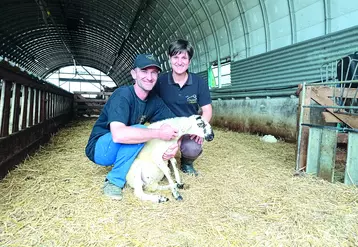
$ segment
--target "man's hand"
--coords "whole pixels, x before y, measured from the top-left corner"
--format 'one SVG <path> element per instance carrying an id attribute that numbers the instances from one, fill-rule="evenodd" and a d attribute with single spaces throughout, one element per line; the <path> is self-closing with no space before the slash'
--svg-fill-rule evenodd
<path id="1" fill-rule="evenodd" d="M 175 144 L 171 145 L 163 155 L 163 157 L 162 155 L 163 160 L 168 160 L 174 157 L 175 157 L 176 154 L 179 148 L 179 147 L 178 143 L 173 143 Z"/>
<path id="2" fill-rule="evenodd" d="M 195 142 L 201 145 L 203 142 L 203 138 L 196 135 L 190 135 L 190 139 L 193 140 L 195 140 Z"/>
<path id="3" fill-rule="evenodd" d="M 159 136 L 160 136 L 159 139 L 164 140 L 166 141 L 171 140 L 178 136 L 178 130 L 174 128 L 173 128 L 168 124 L 162 124 L 159 130 L 160 131 Z"/>

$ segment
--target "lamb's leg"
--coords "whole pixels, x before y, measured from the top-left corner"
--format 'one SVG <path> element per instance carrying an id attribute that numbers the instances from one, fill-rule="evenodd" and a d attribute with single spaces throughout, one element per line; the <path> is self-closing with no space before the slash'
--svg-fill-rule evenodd
<path id="1" fill-rule="evenodd" d="M 180 176 L 179 171 L 177 167 L 177 163 L 175 158 L 171 158 L 170 161 L 172 167 L 174 172 L 175 179 L 177 183 L 177 187 L 180 189 L 183 189 L 184 187 L 184 183 L 182 183 Z"/>
<path id="2" fill-rule="evenodd" d="M 166 162 L 161 159 L 161 160 L 157 162 L 157 163 L 159 167 L 163 172 L 169 183 L 170 188 L 173 196 L 176 200 L 183 200 L 183 199 L 178 190 L 176 185 L 170 175 L 170 170 Z"/>
<path id="3" fill-rule="evenodd" d="M 170 190 L 171 188 L 172 187 L 168 184 L 169 185 L 160 185 L 157 183 L 153 183 L 149 184 L 146 184 L 144 188 L 144 190 L 149 191 L 153 191 L 162 190 L 160 191 L 166 190 Z"/>
<path id="4" fill-rule="evenodd" d="M 134 194 L 140 199 L 146 201 L 151 201 L 157 203 L 165 202 L 169 200 L 169 199 L 160 195 L 148 194 L 144 193 L 143 188 L 144 184 L 141 178 L 141 174 L 142 172 L 140 168 L 135 176 L 134 181 Z"/>

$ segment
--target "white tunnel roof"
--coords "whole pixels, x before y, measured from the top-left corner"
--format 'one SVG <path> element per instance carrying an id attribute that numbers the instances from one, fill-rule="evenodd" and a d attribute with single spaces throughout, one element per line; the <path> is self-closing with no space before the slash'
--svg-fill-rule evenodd
<path id="1" fill-rule="evenodd" d="M 210 63 L 223 59 L 236 61 L 354 26 L 358 25 L 358 0 L 352 0 L 184 0 L 180 1 L 172 0 L 75 0 L 52 1 L 46 0 L 2 0 L 0 4 L 0 55 L 7 58 L 32 73 L 44 77 L 53 71 L 62 67 L 74 64 L 93 67 L 107 74 L 119 85 L 124 84 L 136 53 L 153 53 L 158 57 L 164 69 L 169 69 L 166 53 L 169 42 L 179 38 L 189 39 L 195 47 L 195 53 L 191 66 L 194 72 L 205 71 Z"/>

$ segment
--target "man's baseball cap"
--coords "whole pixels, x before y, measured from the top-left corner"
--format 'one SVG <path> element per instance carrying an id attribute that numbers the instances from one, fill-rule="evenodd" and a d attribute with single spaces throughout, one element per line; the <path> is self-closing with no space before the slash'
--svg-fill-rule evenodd
<path id="1" fill-rule="evenodd" d="M 143 69 L 152 66 L 156 67 L 160 70 L 158 71 L 162 71 L 162 69 L 159 63 L 155 57 L 151 54 L 139 54 L 135 59 L 134 63 L 133 68 L 138 68 Z"/>

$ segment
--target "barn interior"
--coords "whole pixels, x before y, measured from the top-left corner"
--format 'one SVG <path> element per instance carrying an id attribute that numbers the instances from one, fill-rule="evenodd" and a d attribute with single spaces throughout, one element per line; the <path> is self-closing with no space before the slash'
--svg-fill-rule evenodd
<path id="1" fill-rule="evenodd" d="M 140 0 L 1 0 L 0 6 L 0 133 L 0 246 L 358 246 L 358 241 L 358 119 L 357 115 L 358 51 L 358 2 L 354 0 Z M 126 188 L 124 201 L 114 202 L 103 197 L 101 187 L 108 169 L 96 166 L 85 157 L 84 149 L 93 124 L 114 88 L 134 83 L 130 73 L 136 54 L 147 53 L 157 57 L 164 72 L 171 71 L 167 53 L 168 45 L 176 39 L 186 39 L 194 45 L 195 53 L 190 65 L 190 72 L 196 73 L 209 83 L 213 109 L 212 125 L 217 133 L 214 142 L 205 144 L 204 152 L 197 165 L 201 173 L 198 178 L 182 175 L 189 188 L 183 191 L 184 201 L 157 205 L 137 201 L 131 188 Z M 275 135 L 277 143 L 262 142 L 264 135 Z"/>

